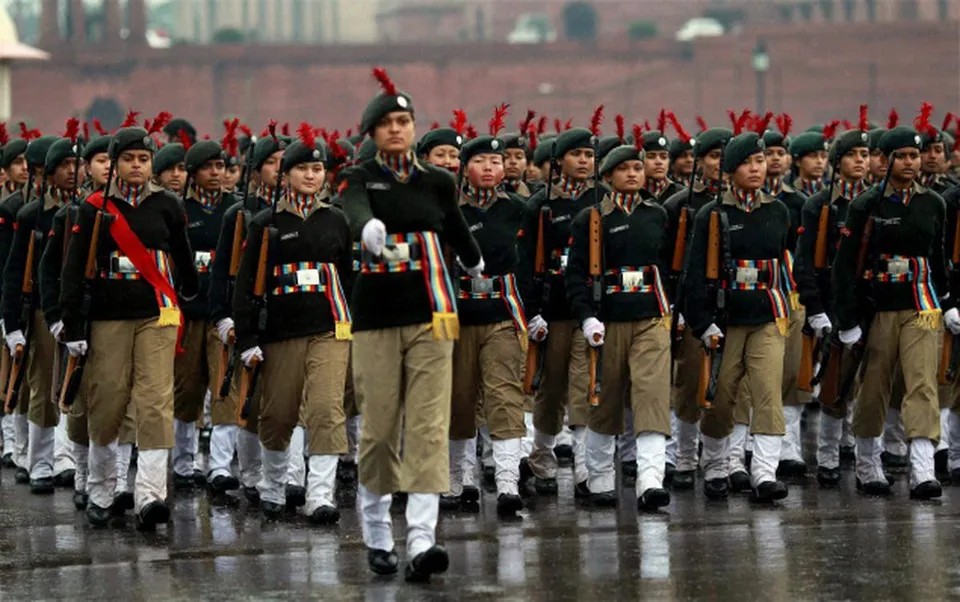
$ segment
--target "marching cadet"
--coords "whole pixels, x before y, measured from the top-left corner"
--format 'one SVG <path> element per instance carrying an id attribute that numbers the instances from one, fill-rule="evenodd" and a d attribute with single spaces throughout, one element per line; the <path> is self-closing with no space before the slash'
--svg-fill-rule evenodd
<path id="1" fill-rule="evenodd" d="M 211 269 L 209 296 L 210 313 L 209 322 L 215 326 L 221 345 L 229 345 L 235 327 L 232 308 L 232 287 L 230 281 L 236 274 L 230 275 L 234 240 L 246 240 L 248 227 L 253 216 L 270 207 L 274 202 L 283 153 L 288 143 L 273 133 L 267 132 L 254 143 L 250 163 L 251 177 L 255 176 L 256 186 L 238 203 L 232 205 L 225 211 Z M 257 487 L 261 473 L 261 453 L 258 430 L 258 417 L 262 387 L 258 387 L 245 425 L 241 428 L 237 421 L 237 404 L 246 401 L 237 399 L 240 373 L 237 369 L 227 396 L 221 399 L 215 389 L 211 410 L 211 430 L 209 468 L 207 479 L 214 491 L 241 486 L 246 499 L 253 505 L 259 504 L 260 496 Z M 240 470 L 239 484 L 230 469 L 235 451 L 237 456 Z M 243 212 L 241 233 L 236 234 L 237 214 Z M 215 387 L 220 388 L 222 383 L 214 383 Z"/>
<path id="2" fill-rule="evenodd" d="M 287 191 L 274 208 L 261 210 L 250 223 L 234 296 L 237 344 L 244 364 L 250 366 L 263 361 L 263 396 L 259 419 L 259 431 L 263 452 L 263 475 L 258 486 L 262 513 L 273 519 L 283 512 L 286 502 L 285 488 L 291 436 L 302 412 L 310 439 L 309 473 L 307 478 L 306 513 L 313 524 L 331 524 L 340 520 L 334 497 L 338 456 L 346 451 L 346 438 L 343 396 L 349 354 L 350 316 L 340 274 L 349 279 L 352 273 L 352 237 L 344 214 L 321 199 L 320 194 L 325 185 L 324 146 L 315 139 L 312 126 L 306 122 L 298 128 L 299 136 L 284 152 L 281 167 Z M 262 301 L 255 285 L 262 277 L 266 281 Z M 266 323 L 262 325 L 261 306 L 266 312 Z M 260 259 L 266 245 L 265 262 Z"/>
<path id="3" fill-rule="evenodd" d="M 943 131 L 932 128 L 925 132 L 921 132 L 921 165 L 919 179 L 921 185 L 941 195 L 954 186 L 954 183 L 947 179 L 946 175 L 948 168 Z"/>
<path id="4" fill-rule="evenodd" d="M 176 356 L 174 371 L 175 381 L 174 432 L 175 445 L 172 456 L 175 489 L 192 488 L 197 481 L 202 482 L 207 478 L 193 469 L 198 445 L 196 423 L 202 412 L 204 398 L 208 389 L 217 389 L 221 342 L 215 324 L 208 323 L 209 311 L 208 293 L 211 253 L 215 250 L 224 214 L 234 200 L 232 196 L 224 194 L 222 186 L 225 163 L 225 153 L 220 143 L 213 140 L 201 140 L 192 145 L 186 152 L 184 160 L 187 176 L 187 185 L 183 196 L 187 222 L 187 231 L 200 279 L 199 294 L 188 302 L 182 302 L 181 307 L 184 320 L 181 344 L 184 352 Z M 225 493 L 227 486 L 235 490 L 238 486 L 236 480 L 214 480 L 209 483 L 214 493 Z"/>
<path id="5" fill-rule="evenodd" d="M 528 165 L 527 183 L 533 193 L 535 194 L 545 187 L 548 177 L 551 172 L 550 166 L 552 162 L 552 155 L 555 142 L 556 136 L 552 135 L 542 137 L 538 138 L 538 142 L 536 147 L 533 152 L 533 156 L 532 160 Z"/>
<path id="6" fill-rule="evenodd" d="M 671 437 L 676 440 L 675 471 L 670 486 L 678 490 L 693 489 L 698 459 L 700 408 L 698 404 L 697 393 L 700 370 L 700 341 L 683 322 L 683 289 L 680 285 L 689 253 L 689 241 L 695 217 L 701 208 L 720 197 L 723 185 L 720 167 L 724 148 L 734 133 L 730 129 L 719 127 L 703 130 L 694 141 L 688 141 L 698 162 L 699 176 L 692 187 L 679 191 L 666 200 L 663 205 L 668 214 L 669 265 L 670 271 L 668 289 L 675 304 L 674 344 L 676 348 L 673 386 L 671 393 L 672 414 L 676 417 Z M 681 222 L 685 224 L 686 234 L 681 231 Z"/>
<path id="7" fill-rule="evenodd" d="M 25 405 L 29 421 L 28 454 L 31 492 L 37 494 L 53 494 L 55 429 L 59 422 L 58 406 L 51 398 L 55 341 L 64 326 L 60 322 L 45 324 L 40 308 L 40 288 L 36 284 L 38 277 L 38 262 L 58 208 L 70 202 L 77 183 L 77 156 L 75 148 L 80 123 L 73 119 L 68 123 L 67 137 L 57 139 L 47 147 L 43 161 L 33 158 L 33 149 L 27 148 L 27 163 L 43 165 L 41 195 L 23 206 L 17 214 L 14 239 L 3 273 L 3 294 L 2 312 L 6 333 L 6 342 L 12 357 L 19 348 L 23 356 L 25 376 L 17 406 Z M 23 292 L 27 272 L 30 276 L 32 291 L 28 294 Z M 34 263 L 28 266 L 28 259 Z"/>
<path id="8" fill-rule="evenodd" d="M 683 185 L 691 180 L 693 174 L 694 162 L 694 152 L 688 143 L 678 137 L 671 139 L 668 149 L 669 153 L 670 176 L 673 181 Z"/>
<path id="9" fill-rule="evenodd" d="M 658 121 L 658 130 L 646 132 L 642 135 L 644 155 L 645 185 L 644 189 L 647 194 L 656 201 L 661 204 L 672 195 L 681 190 L 682 186 L 673 181 L 668 177 L 670 172 L 670 162 L 669 143 L 665 133 L 666 113 L 661 110 L 661 117 Z"/>
<path id="10" fill-rule="evenodd" d="M 941 408 L 949 408 L 946 420 L 947 436 L 947 475 L 952 485 L 960 484 L 960 397 L 957 393 L 957 388 L 960 384 L 960 379 L 954 378 L 954 382 L 940 387 L 940 402 Z M 954 253 L 954 236 L 960 220 L 960 186 L 954 186 L 943 195 L 946 207 L 945 238 L 947 256 L 952 260 Z M 957 265 L 952 265 L 949 275 L 952 290 L 956 290 L 960 283 L 960 270 Z M 936 465 L 943 462 L 937 456 L 943 453 L 939 450 L 935 454 L 935 467 L 938 471 L 943 469 Z M 941 409 L 941 429 L 943 429 L 943 410 Z M 951 344 L 957 345 L 956 337 Z M 941 431 L 941 443 L 944 436 Z M 950 394 L 945 399 L 945 392 Z"/>
<path id="11" fill-rule="evenodd" d="M 694 225 L 684 290 L 686 298 L 683 306 L 688 325 L 705 346 L 719 352 L 710 354 L 714 361 L 721 361 L 715 399 L 702 420 L 704 492 L 710 500 L 727 497 L 728 445 L 733 426 L 737 392 L 744 377 L 750 384 L 754 446 L 751 480 L 753 501 L 770 502 L 782 499 L 788 494 L 786 485 L 776 479 L 784 427 L 781 393 L 785 336 L 788 328 L 789 309 L 779 267 L 790 232 L 790 219 L 787 207 L 761 190 L 766 177 L 763 140 L 757 133 L 749 132 L 733 137 L 723 151 L 722 171 L 730 175 L 731 186 L 718 202 L 707 203 L 698 213 Z M 715 303 L 718 293 L 727 299 L 723 307 Z M 706 264 L 710 255 L 718 261 L 712 267 Z"/>
<path id="12" fill-rule="evenodd" d="M 794 270 L 799 299 L 807 314 L 807 324 L 822 345 L 829 345 L 826 337 L 833 329 L 833 295 L 830 273 L 851 203 L 867 189 L 866 177 L 870 160 L 869 135 L 864 129 L 857 128 L 840 134 L 832 143 L 828 153 L 834 179 L 830 185 L 808 199 L 803 206 Z M 843 426 L 847 413 L 847 400 L 840 399 L 834 406 L 822 402 L 817 449 L 817 480 L 822 487 L 835 487 L 840 481 L 840 451 Z M 829 207 L 826 230 L 821 232 L 821 221 L 824 207 Z M 861 118 L 861 128 L 865 125 Z"/>
<path id="13" fill-rule="evenodd" d="M 566 130 L 555 139 L 550 167 L 546 173 L 548 185 L 529 199 L 527 219 L 518 242 L 521 256 L 520 288 L 529 321 L 527 325 L 530 338 L 542 354 L 542 381 L 535 394 L 534 407 L 535 437 L 528 464 L 535 478 L 534 487 L 540 495 L 557 495 L 557 458 L 554 452 L 557 435 L 563 430 L 565 409 L 574 440 L 575 497 L 585 498 L 589 495 L 584 446 L 588 414 L 587 393 L 587 345 L 567 299 L 565 275 L 569 251 L 569 224 L 581 210 L 597 204 L 605 191 L 594 187 L 594 139 L 600 111 L 593 118 L 594 130 L 579 128 Z M 546 274 L 536 274 L 537 242 L 541 235 L 544 242 L 543 254 L 546 259 Z M 559 178 L 552 182 L 554 161 L 558 166 Z"/>
<path id="14" fill-rule="evenodd" d="M 916 499 L 940 498 L 942 488 L 935 477 L 934 448 L 939 436 L 937 385 L 938 343 L 943 321 L 952 333 L 960 332 L 960 322 L 956 308 L 949 306 L 944 317 L 940 303 L 948 296 L 943 243 L 945 211 L 943 198 L 914 181 L 919 176 L 921 137 L 912 127 L 894 127 L 882 135 L 878 146 L 888 165 L 887 181 L 857 197 L 850 206 L 833 269 L 832 280 L 840 341 L 847 346 L 863 341 L 863 381 L 854 411 L 854 429 L 857 439 L 857 488 L 868 494 L 888 495 L 891 490 L 876 454 L 893 383 L 894 369 L 899 360 L 905 385 L 902 416 L 910 449 L 910 497 Z"/>
<path id="15" fill-rule="evenodd" d="M 460 208 L 485 257 L 484 274 L 474 278 L 464 274 L 454 278 L 461 326 L 460 335 L 453 352 L 453 389 L 450 431 L 450 497 L 457 504 L 479 502 L 479 492 L 475 489 L 471 500 L 462 482 L 463 462 L 469 442 L 476 434 L 478 390 L 483 401 L 482 410 L 491 440 L 497 496 L 497 513 L 502 516 L 512 516 L 524 507 L 518 489 L 522 437 L 526 434 L 520 372 L 527 338 L 526 323 L 516 281 L 518 260 L 516 240 L 525 216 L 525 205 L 522 199 L 497 188 L 504 176 L 505 142 L 497 137 L 506 108 L 501 106 L 492 121 L 490 134 L 472 139 L 460 151 L 464 183 L 460 196 Z"/>
<path id="16" fill-rule="evenodd" d="M 670 303 L 666 293 L 668 241 L 667 213 L 654 198 L 643 198 L 646 142 L 637 132 L 636 145 L 619 146 L 607 156 L 599 171 L 610 176 L 612 188 L 597 207 L 581 210 L 570 227 L 572 240 L 567 271 L 567 294 L 592 353 L 603 354 L 595 369 L 603 374 L 603 387 L 590 407 L 585 449 L 591 503 L 603 506 L 616 505 L 614 457 L 617 436 L 623 432 L 624 393 L 630 401 L 636 438 L 637 510 L 655 510 L 670 503 L 670 495 L 663 487 L 666 458 L 666 440 L 670 435 Z"/>
<path id="17" fill-rule="evenodd" d="M 158 150 L 154 158 L 153 169 L 154 183 L 178 195 L 182 194 L 187 178 L 187 174 L 184 161 L 187 151 L 192 144 L 186 138 L 184 142 L 174 142 L 168 143 Z"/>
<path id="18" fill-rule="evenodd" d="M 106 195 L 92 194 L 81 206 L 62 271 L 60 304 L 64 323 L 63 339 L 71 356 L 87 356 L 83 375 L 91 445 L 89 462 L 87 519 L 95 526 L 108 523 L 116 485 L 117 436 L 129 403 L 136 404 L 137 445 L 139 450 L 135 492 L 138 527 L 149 530 L 169 520 L 166 492 L 168 450 L 173 446 L 173 365 L 181 319 L 173 277 L 175 268 L 182 298 L 188 301 L 198 293 L 198 277 L 187 235 L 183 211 L 177 198 L 150 182 L 152 157 L 156 146 L 146 129 L 128 126 L 115 132 L 109 153 L 117 174 Z M 108 228 L 104 225 L 96 242 L 95 280 L 87 283 L 85 272 L 96 220 L 102 211 L 113 216 Z M 84 295 L 93 295 L 89 304 L 84 303 Z"/>
<path id="19" fill-rule="evenodd" d="M 797 135 L 790 142 L 789 149 L 795 174 L 791 182 L 793 187 L 808 197 L 820 191 L 824 185 L 823 178 L 827 163 L 826 141 L 822 132 L 808 131 Z"/>
<path id="20" fill-rule="evenodd" d="M 454 110 L 455 118 L 450 127 L 437 128 L 429 131 L 421 138 L 416 147 L 419 159 L 423 161 L 448 170 L 453 173 L 458 173 L 460 166 L 460 157 L 461 147 L 465 140 L 464 129 L 467 125 L 465 112 Z"/>
<path id="21" fill-rule="evenodd" d="M 536 126 L 532 121 L 536 114 L 532 111 L 528 111 L 526 117 L 519 123 L 519 132 L 506 134 L 500 137 L 505 146 L 505 151 L 503 163 L 504 169 L 504 180 L 502 186 L 508 192 L 515 193 L 526 199 L 531 196 L 532 192 L 526 183 L 528 166 L 533 159 L 533 150 L 535 146 Z"/>
<path id="22" fill-rule="evenodd" d="M 224 149 L 225 153 L 225 168 L 223 178 L 222 188 L 224 193 L 229 194 L 238 193 L 237 186 L 240 180 L 242 173 L 241 155 L 239 148 L 239 143 L 235 141 Z M 235 132 L 232 137 L 236 138 Z"/>
<path id="23" fill-rule="evenodd" d="M 197 133 L 196 129 L 190 122 L 183 118 L 174 117 L 162 128 L 163 140 L 164 145 L 176 142 L 188 142 L 187 146 L 194 144 L 197 140 Z"/>
<path id="24" fill-rule="evenodd" d="M 393 492 L 407 491 L 407 581 L 424 581 L 448 568 L 448 556 L 443 547 L 434 544 L 439 495 L 449 488 L 448 446 L 453 342 L 458 332 L 455 297 L 442 255 L 441 241 L 451 246 L 470 277 L 479 277 L 485 268 L 478 247 L 457 204 L 456 184 L 451 174 L 420 162 L 410 150 L 415 133 L 412 98 L 397 90 L 383 69 L 373 70 L 383 89 L 368 104 L 362 116 L 361 130 L 373 139 L 378 149 L 376 157 L 349 171 L 342 197 L 354 239 L 359 237 L 364 247 L 363 263 L 352 296 L 354 339 L 352 357 L 355 391 L 363 416 L 359 458 L 358 502 L 370 569 L 379 574 L 392 574 L 398 569 L 389 512 Z M 403 432 L 403 456 L 398 455 L 401 428 Z"/>

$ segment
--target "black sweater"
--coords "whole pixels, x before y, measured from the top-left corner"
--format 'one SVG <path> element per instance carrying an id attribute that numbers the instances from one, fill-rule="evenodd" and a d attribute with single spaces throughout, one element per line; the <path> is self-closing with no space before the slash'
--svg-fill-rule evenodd
<path id="1" fill-rule="evenodd" d="M 839 190 L 835 189 L 834 198 L 830 206 L 829 229 L 827 233 L 827 267 L 819 271 L 814 266 L 816 242 L 819 235 L 820 215 L 823 206 L 828 203 L 828 190 L 823 190 L 810 197 L 805 203 L 802 210 L 800 231 L 795 252 L 794 277 L 801 304 L 805 306 L 808 316 L 826 312 L 832 309 L 833 296 L 830 273 L 840 239 L 840 232 L 845 227 L 850 201 L 839 195 Z"/>
<path id="2" fill-rule="evenodd" d="M 449 245 L 467 268 L 477 265 L 481 258 L 480 250 L 458 206 L 458 194 L 455 180 L 448 171 L 416 162 L 417 170 L 406 182 L 400 183 L 375 160 L 371 159 L 351 170 L 345 179 L 346 187 L 341 191 L 342 203 L 350 226 L 353 239 L 359 239 L 364 225 L 374 217 L 384 223 L 388 235 L 426 231 L 436 233 L 443 244 Z M 353 331 L 390 328 L 432 322 L 434 310 L 421 271 L 359 274 L 352 292 Z"/>
<path id="3" fill-rule="evenodd" d="M 199 275 L 199 294 L 189 301 L 180 301 L 185 320 L 207 320 L 211 314 L 209 295 L 212 263 L 215 259 L 221 227 L 226 213 L 236 202 L 236 197 L 232 194 L 223 194 L 221 200 L 212 211 L 207 210 L 192 197 L 188 197 L 184 204 L 187 217 L 187 232 Z M 227 266 L 229 269 L 229 245 L 227 255 Z M 209 257 L 213 252 L 213 258 Z"/>
<path id="4" fill-rule="evenodd" d="M 5 265 L 13 244 L 17 215 L 24 204 L 24 197 L 21 191 L 17 191 L 4 198 L 0 203 L 0 266 Z M 0 287 L 0 295 L 2 295 L 2 287 Z"/>
<path id="5" fill-rule="evenodd" d="M 890 200 L 894 190 L 888 184 L 884 198 L 880 198 L 879 186 L 875 186 L 856 198 L 850 207 L 833 268 L 833 285 L 835 297 L 835 310 L 841 330 L 848 330 L 860 324 L 865 307 L 858 293 L 865 292 L 875 311 L 892 311 L 917 309 L 915 298 L 915 282 L 881 283 L 873 281 L 865 282 L 857 271 L 856 265 L 863 231 L 868 220 L 874 220 L 873 232 L 869 244 L 865 269 L 884 269 L 879 263 L 879 255 L 884 254 L 927 258 L 929 262 L 930 276 L 935 294 L 940 298 L 949 294 L 944 253 L 945 202 L 942 198 L 930 190 L 914 184 L 912 188 L 912 198 L 906 206 L 898 200 Z"/>
<path id="6" fill-rule="evenodd" d="M 292 211 L 286 202 L 282 202 L 276 211 L 265 209 L 256 214 L 249 225 L 245 247 L 239 268 L 233 300 L 233 310 L 238 349 L 244 350 L 260 345 L 332 331 L 336 325 L 326 293 L 320 291 L 273 294 L 276 288 L 295 285 L 293 281 L 281 282 L 273 271 L 285 265 L 305 262 L 334 264 L 345 291 L 351 272 L 351 256 L 352 240 L 345 216 L 339 209 L 326 205 L 315 208 L 305 219 Z M 267 319 L 264 330 L 259 329 L 261 301 L 253 295 L 264 229 L 271 227 L 277 229 L 268 254 L 266 286 L 266 305 Z"/>
<path id="7" fill-rule="evenodd" d="M 223 213 L 221 227 L 210 273 L 208 297 L 210 310 L 209 317 L 210 322 L 214 324 L 225 318 L 232 317 L 232 291 L 229 274 L 237 213 L 244 210 L 243 229 L 240 235 L 242 241 L 246 240 L 248 223 L 255 214 L 271 206 L 267 199 L 248 197 L 246 208 L 239 202 L 232 205 Z"/>
<path id="8" fill-rule="evenodd" d="M 629 215 L 607 196 L 600 205 L 602 262 L 601 269 L 604 273 L 626 267 L 656 267 L 666 287 L 668 248 L 667 211 L 653 199 L 644 199 Z M 645 293 L 618 292 L 606 294 L 606 285 L 620 285 L 619 276 L 600 276 L 603 282 L 601 307 L 597 307 L 593 299 L 589 269 L 590 234 L 589 229 L 591 208 L 581 210 L 571 225 L 571 245 L 566 276 L 567 293 L 573 314 L 581 323 L 588 318 L 597 317 L 604 322 L 628 322 L 661 316 L 669 312 L 669 305 L 661 309 L 655 292 Z M 643 276 L 643 284 L 657 289 L 654 273 L 647 270 Z"/>
<path id="9" fill-rule="evenodd" d="M 684 246 L 685 252 L 685 257 L 681 259 L 681 266 L 685 266 L 689 251 L 695 217 L 699 210 L 708 203 L 716 199 L 716 194 L 710 191 L 698 181 L 694 183 L 692 196 L 689 188 L 683 188 L 668 198 L 662 205 L 668 214 L 667 233 L 668 246 L 667 253 L 666 266 L 669 270 L 673 263 L 675 245 L 678 234 L 680 217 L 683 211 L 687 211 L 687 234 Z M 666 283 L 671 300 L 677 301 L 677 289 L 684 267 L 679 273 L 670 273 L 669 283 Z M 682 313 L 682 307 L 676 309 Z"/>
<path id="10" fill-rule="evenodd" d="M 684 287 L 684 317 L 696 336 L 700 337 L 712 323 L 717 321 L 713 300 L 707 297 L 706 263 L 710 214 L 715 209 L 726 214 L 729 222 L 729 249 L 725 249 L 721 239 L 721 264 L 728 253 L 731 261 L 776 259 L 782 262 L 789 234 L 790 224 L 789 212 L 785 205 L 764 193 L 759 207 L 748 213 L 734 205 L 733 192 L 727 191 L 719 204 L 712 202 L 704 206 L 697 214 L 694 224 Z M 729 285 L 727 323 L 733 326 L 763 324 L 774 321 L 775 317 L 768 289 L 734 290 Z M 734 278 L 733 265 L 721 266 L 721 280 L 726 267 L 728 286 Z"/>
<path id="11" fill-rule="evenodd" d="M 169 192 L 150 184 L 143 199 L 136 207 L 121 199 L 114 186 L 108 202 L 118 209 L 147 250 L 165 252 L 172 262 L 176 272 L 179 291 L 183 296 L 190 297 L 198 292 L 198 276 L 186 231 L 186 218 L 179 199 Z M 110 267 L 110 254 L 120 252 L 110 233 L 105 232 L 98 247 L 97 260 L 98 273 L 92 296 L 90 320 L 132 320 L 147 319 L 160 316 L 156 291 L 145 279 L 129 280 L 103 279 L 101 272 Z M 97 208 L 85 201 L 80 207 L 77 223 L 74 227 L 62 272 L 60 302 L 65 328 L 64 340 L 72 341 L 85 339 L 85 325 L 81 311 L 84 292 L 84 272 Z"/>

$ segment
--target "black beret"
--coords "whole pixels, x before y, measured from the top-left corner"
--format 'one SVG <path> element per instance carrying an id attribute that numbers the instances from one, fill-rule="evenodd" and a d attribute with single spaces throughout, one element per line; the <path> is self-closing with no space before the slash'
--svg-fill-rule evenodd
<path id="1" fill-rule="evenodd" d="M 344 164 L 353 161 L 356 157 L 356 149 L 353 144 L 346 140 L 339 139 L 335 142 L 341 151 L 342 157 L 335 157 L 332 151 L 327 153 L 327 158 L 325 164 L 327 170 L 332 170 L 338 168 Z"/>
<path id="2" fill-rule="evenodd" d="M 952 153 L 953 149 L 956 144 L 955 138 L 947 130 L 942 132 L 943 137 L 943 141 L 945 146 L 945 153 L 949 160 L 949 155 Z"/>
<path id="3" fill-rule="evenodd" d="M 550 160 L 553 155 L 556 137 L 545 140 L 541 139 L 533 155 L 533 163 L 538 166 Z"/>
<path id="4" fill-rule="evenodd" d="M 53 174 L 59 165 L 69 158 L 76 156 L 77 150 L 77 143 L 68 138 L 57 138 L 49 147 L 46 154 L 44 164 L 44 172 L 48 175 Z"/>
<path id="5" fill-rule="evenodd" d="M 269 135 L 258 139 L 253 148 L 253 170 L 259 171 L 268 158 L 275 153 L 284 149 L 290 144 L 281 137 L 275 138 Z"/>
<path id="6" fill-rule="evenodd" d="M 186 152 L 184 160 L 188 174 L 193 174 L 207 162 L 220 159 L 225 160 L 225 154 L 219 142 L 212 140 L 201 140 L 192 145 Z"/>
<path id="7" fill-rule="evenodd" d="M 165 171 L 174 167 L 178 164 L 185 162 L 186 151 L 181 143 L 168 143 L 158 150 L 155 154 L 152 167 L 154 175 L 158 175 Z"/>
<path id="8" fill-rule="evenodd" d="M 696 139 L 696 144 L 694 149 L 696 157 L 703 157 L 715 149 L 722 148 L 733 136 L 733 131 L 727 128 L 717 127 L 710 128 L 699 133 Z"/>
<path id="9" fill-rule="evenodd" d="M 899 126 L 885 132 L 880 139 L 879 144 L 879 149 L 884 155 L 888 155 L 902 148 L 912 148 L 921 149 L 922 145 L 922 140 L 920 134 L 911 127 Z"/>
<path id="10" fill-rule="evenodd" d="M 849 130 L 838 135 L 831 144 L 828 154 L 828 158 L 831 164 L 838 162 L 845 154 L 855 148 L 861 147 L 869 149 L 869 137 L 868 133 L 857 129 Z"/>
<path id="11" fill-rule="evenodd" d="M 645 152 L 658 151 L 668 151 L 669 140 L 665 135 L 657 131 L 648 131 L 643 134 L 643 147 Z"/>
<path id="12" fill-rule="evenodd" d="M 601 165 L 600 170 L 601 175 L 605 175 L 612 172 L 621 164 L 630 160 L 643 160 L 644 156 L 644 151 L 639 150 L 634 144 L 622 145 L 616 147 L 608 153 Z"/>
<path id="13" fill-rule="evenodd" d="M 871 151 L 875 150 L 879 150 L 879 142 L 884 133 L 887 131 L 885 128 L 876 128 L 868 131 L 868 137 L 869 147 Z"/>
<path id="14" fill-rule="evenodd" d="M 174 118 L 162 129 L 163 133 L 173 140 L 178 140 L 180 130 L 184 131 L 191 143 L 196 142 L 197 134 L 196 128 L 188 121 L 182 118 Z"/>
<path id="15" fill-rule="evenodd" d="M 791 141 L 789 147 L 789 152 L 793 158 L 798 159 L 806 155 L 814 152 L 827 150 L 829 146 L 822 133 L 813 131 L 808 131 L 795 136 Z"/>
<path id="16" fill-rule="evenodd" d="M 694 150 L 694 145 L 691 145 L 692 140 L 688 142 L 684 142 L 679 138 L 674 138 L 670 141 L 668 149 L 671 162 L 677 160 L 685 152 Z"/>
<path id="17" fill-rule="evenodd" d="M 354 145 L 355 148 L 358 148 L 361 143 L 363 142 L 365 137 L 362 133 L 358 133 L 347 137 L 347 141 Z"/>
<path id="18" fill-rule="evenodd" d="M 921 150 L 927 150 L 930 144 L 941 143 L 944 141 L 943 132 L 933 127 L 931 130 L 922 132 L 920 133 L 921 139 Z"/>
<path id="19" fill-rule="evenodd" d="M 527 135 L 516 132 L 512 132 L 499 136 L 506 149 L 517 149 L 524 150 L 527 155 L 530 156 L 529 141 Z"/>
<path id="20" fill-rule="evenodd" d="M 483 154 L 496 154 L 501 156 L 505 154 L 505 144 L 501 139 L 488 135 L 484 135 L 470 140 L 463 145 L 460 157 L 461 169 L 472 157 Z"/>
<path id="21" fill-rule="evenodd" d="M 600 138 L 598 146 L 598 155 L 597 160 L 602 163 L 605 157 L 612 151 L 623 144 L 623 141 L 617 136 L 606 136 Z"/>
<path id="22" fill-rule="evenodd" d="M 54 142 L 60 139 L 58 136 L 43 136 L 29 142 L 25 154 L 28 164 L 32 167 L 45 167 L 47 152 Z"/>
<path id="23" fill-rule="evenodd" d="M 825 129 L 825 124 L 815 124 L 806 129 L 805 132 L 810 133 L 823 133 Z"/>
<path id="24" fill-rule="evenodd" d="M 433 148 L 440 146 L 453 146 L 459 150 L 465 141 L 462 135 L 452 128 L 445 127 L 432 130 L 428 132 L 421 138 L 416 147 L 417 156 L 425 156 L 429 154 Z"/>
<path id="25" fill-rule="evenodd" d="M 361 144 L 357 152 L 357 157 L 359 161 L 364 162 L 372 159 L 376 156 L 378 149 L 372 138 L 367 138 Z"/>
<path id="26" fill-rule="evenodd" d="M 156 143 L 146 130 L 140 127 L 129 127 L 119 129 L 113 134 L 109 152 L 111 159 L 116 160 L 122 152 L 126 151 L 141 150 L 145 150 L 155 154 L 157 148 Z"/>
<path id="27" fill-rule="evenodd" d="M 299 139 L 295 139 L 285 150 L 281 163 L 281 171 L 287 174 L 294 166 L 306 163 L 321 162 L 325 162 L 327 157 L 326 146 L 321 139 L 317 138 L 311 147 Z"/>
<path id="28" fill-rule="evenodd" d="M 789 147 L 791 140 L 789 136 L 785 137 L 779 130 L 769 129 L 763 133 L 763 140 L 766 148 L 780 147 L 785 149 Z"/>
<path id="29" fill-rule="evenodd" d="M 93 139 L 86 143 L 82 150 L 82 158 L 87 162 L 91 161 L 95 155 L 103 153 L 108 153 L 110 144 L 113 136 L 107 135 L 102 135 Z"/>
<path id="30" fill-rule="evenodd" d="M 568 152 L 579 149 L 586 148 L 593 148 L 593 135 L 591 131 L 585 128 L 574 128 L 563 132 L 556 138 L 553 150 L 553 158 L 558 159 L 562 159 Z"/>
<path id="31" fill-rule="evenodd" d="M 401 91 L 397 91 L 397 93 L 388 95 L 384 92 L 378 93 L 368 104 L 363 113 L 361 121 L 361 132 L 371 136 L 377 124 L 382 118 L 391 113 L 401 111 L 413 114 L 414 110 L 412 99 L 409 95 Z"/>
<path id="32" fill-rule="evenodd" d="M 3 146 L 2 153 L 0 153 L 0 166 L 4 169 L 9 168 L 9 167 L 17 157 L 25 154 L 28 145 L 28 141 L 21 138 L 10 140 L 7 144 Z"/>
<path id="33" fill-rule="evenodd" d="M 245 135 L 241 135 L 243 136 L 238 137 L 238 151 L 241 156 L 246 156 L 246 154 L 253 146 L 256 140 L 256 136 L 252 138 Z"/>
<path id="34" fill-rule="evenodd" d="M 732 173 L 752 156 L 757 153 L 761 153 L 766 149 L 763 140 L 760 135 L 754 132 L 747 132 L 731 138 L 725 147 L 721 163 L 721 170 L 725 173 Z"/>

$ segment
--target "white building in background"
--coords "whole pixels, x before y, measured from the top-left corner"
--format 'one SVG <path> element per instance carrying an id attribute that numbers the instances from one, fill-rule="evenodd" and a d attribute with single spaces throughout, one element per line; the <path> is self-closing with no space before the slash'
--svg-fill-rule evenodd
<path id="1" fill-rule="evenodd" d="M 16 27 L 5 8 L 0 7 L 0 121 L 8 121 L 12 115 L 12 109 L 11 66 L 14 61 L 29 60 L 45 60 L 49 59 L 49 54 L 45 52 L 24 44 L 20 43 Z"/>

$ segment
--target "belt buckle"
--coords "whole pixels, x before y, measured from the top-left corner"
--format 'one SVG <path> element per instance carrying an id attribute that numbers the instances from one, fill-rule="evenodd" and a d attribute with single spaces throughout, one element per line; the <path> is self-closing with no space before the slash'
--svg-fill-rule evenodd
<path id="1" fill-rule="evenodd" d="M 409 261 L 410 257 L 410 247 L 409 243 L 396 243 L 398 244 L 385 246 L 382 253 L 383 260 L 388 263 L 397 263 Z"/>
<path id="2" fill-rule="evenodd" d="M 739 284 L 756 284 L 758 281 L 759 269 L 754 267 L 738 267 L 736 271 L 736 282 Z"/>
<path id="3" fill-rule="evenodd" d="M 621 273 L 621 279 L 622 285 L 625 289 L 640 288 L 644 286 L 644 271 L 626 271 Z"/>
<path id="4" fill-rule="evenodd" d="M 470 288 L 472 294 L 492 294 L 494 289 L 494 279 L 481 277 L 479 278 L 474 278 L 470 279 Z"/>
<path id="5" fill-rule="evenodd" d="M 195 266 L 199 269 L 205 269 L 210 267 L 211 259 L 211 253 L 198 251 L 199 252 L 195 252 Z"/>
<path id="6" fill-rule="evenodd" d="M 887 265 L 887 273 L 891 275 L 900 275 L 909 273 L 910 270 L 909 265 L 909 261 L 906 259 L 898 258 L 894 259 L 888 260 Z"/>
<path id="7" fill-rule="evenodd" d="M 296 276 L 297 286 L 320 286 L 320 279 L 319 270 L 315 269 L 305 269 L 303 270 L 296 270 Z"/>
<path id="8" fill-rule="evenodd" d="M 132 261 L 126 256 L 114 257 L 114 272 L 119 273 L 136 273 L 137 271 Z"/>
<path id="9" fill-rule="evenodd" d="M 559 260 L 560 269 L 561 271 L 565 271 L 567 266 L 568 260 L 568 256 L 565 252 L 564 254 L 560 255 Z"/>

